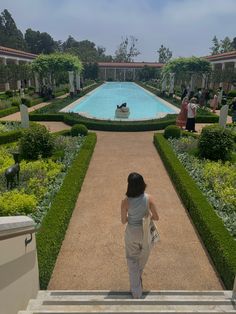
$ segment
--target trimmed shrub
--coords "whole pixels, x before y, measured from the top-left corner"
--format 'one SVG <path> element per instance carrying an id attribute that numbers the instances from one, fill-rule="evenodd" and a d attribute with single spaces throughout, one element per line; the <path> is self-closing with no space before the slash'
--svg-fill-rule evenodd
<path id="1" fill-rule="evenodd" d="M 70 220 L 70 218 L 74 209 L 78 195 L 81 189 L 96 142 L 96 133 L 90 133 L 86 138 L 79 152 L 68 171 L 61 188 L 54 199 L 48 212 L 43 221 L 40 229 L 36 236 L 37 242 L 37 248 L 39 268 L 40 285 L 41 289 L 46 289 L 55 265 L 56 260 Z"/>
<path id="2" fill-rule="evenodd" d="M 0 216 L 17 215 L 22 214 L 26 214 L 26 215 L 32 212 L 32 208 L 36 208 L 37 200 L 35 196 L 20 192 L 19 193 L 16 189 L 11 191 L 7 192 L 0 196 Z"/>
<path id="3" fill-rule="evenodd" d="M 71 135 L 74 136 L 83 135 L 87 135 L 88 131 L 87 127 L 85 125 L 81 124 L 74 124 L 76 125 L 72 126 L 71 131 Z"/>
<path id="4" fill-rule="evenodd" d="M 12 90 L 9 90 L 5 92 L 5 94 L 8 98 L 13 97 L 14 93 Z"/>
<path id="5" fill-rule="evenodd" d="M 19 107 L 21 103 L 21 98 L 19 97 L 13 97 L 11 102 L 12 106 L 16 106 Z"/>
<path id="6" fill-rule="evenodd" d="M 236 90 L 233 90 L 229 91 L 227 96 L 230 98 L 236 97 Z"/>
<path id="7" fill-rule="evenodd" d="M 169 138 L 180 138 L 181 133 L 181 129 L 178 126 L 174 125 L 170 125 L 166 127 L 164 131 L 164 137 L 168 139 Z"/>
<path id="8" fill-rule="evenodd" d="M 12 142 L 16 141 L 21 137 L 22 133 L 22 131 L 20 130 L 15 130 L 17 131 L 12 131 L 4 133 L 0 135 L 0 144 L 3 144 Z"/>
<path id="9" fill-rule="evenodd" d="M 203 128 L 201 134 L 199 138 L 199 146 L 198 144 L 200 156 L 211 160 L 226 160 L 230 158 L 230 155 L 232 151 L 234 143 L 234 139 L 233 135 L 231 131 L 222 127 L 219 125 L 213 125 L 211 126 L 207 126 Z"/>
<path id="10" fill-rule="evenodd" d="M 5 108 L 7 109 L 0 110 L 0 118 L 3 117 L 4 117 L 19 111 L 19 107 L 11 107 L 9 108 Z"/>
<path id="11" fill-rule="evenodd" d="M 154 134 L 154 143 L 173 182 L 178 193 L 186 208 L 189 212 L 194 223 L 223 281 L 227 289 L 231 290 L 233 287 L 234 279 L 236 272 L 236 243 L 225 227 L 221 219 L 217 215 L 212 207 L 178 159 L 167 140 L 163 136 L 162 134 Z"/>
<path id="12" fill-rule="evenodd" d="M 53 147 L 53 138 L 51 134 L 49 132 L 44 126 L 37 124 L 30 126 L 30 128 L 26 130 L 24 130 L 22 137 L 21 137 L 19 145 L 21 156 L 26 159 L 38 159 L 40 155 L 41 156 L 44 157 L 48 157 L 52 155 Z"/>
<path id="13" fill-rule="evenodd" d="M 21 103 L 27 106 L 28 107 L 30 107 L 32 104 L 32 100 L 28 97 L 21 97 Z"/>

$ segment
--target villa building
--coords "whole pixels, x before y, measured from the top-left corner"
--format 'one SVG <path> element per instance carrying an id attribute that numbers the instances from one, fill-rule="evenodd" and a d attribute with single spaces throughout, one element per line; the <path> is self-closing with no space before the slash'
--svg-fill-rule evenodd
<path id="1" fill-rule="evenodd" d="M 138 79 L 138 72 L 145 67 L 150 67 L 160 69 L 163 67 L 163 63 L 151 62 L 132 62 L 128 63 L 120 62 L 99 62 L 98 65 L 99 71 L 98 75 L 99 79 L 106 81 L 134 81 Z M 212 81 L 210 84 L 210 88 L 217 88 L 218 86 L 222 86 L 224 90 L 236 89 L 236 81 L 232 80 L 232 75 L 236 70 L 236 50 L 230 52 L 209 56 L 203 57 L 211 63 L 214 71 L 218 73 L 222 80 L 217 82 Z M 5 65 L 13 63 L 16 64 L 32 62 L 38 55 L 6 47 L 0 46 L 0 63 Z M 0 91 L 12 89 L 20 89 L 22 85 L 22 80 L 8 79 L 4 80 L 0 72 Z M 35 77 L 23 84 L 25 86 L 35 86 Z M 221 75 L 223 70 L 226 75 Z M 231 80 L 226 80 L 230 75 Z"/>

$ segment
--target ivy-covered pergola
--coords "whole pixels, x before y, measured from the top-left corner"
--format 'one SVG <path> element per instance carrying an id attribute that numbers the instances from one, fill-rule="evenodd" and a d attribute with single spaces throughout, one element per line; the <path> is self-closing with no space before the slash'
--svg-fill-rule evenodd
<path id="1" fill-rule="evenodd" d="M 169 93 L 172 94 L 174 93 L 175 80 L 181 82 L 181 85 L 189 86 L 189 91 L 194 91 L 195 84 L 196 78 L 201 78 L 201 88 L 205 88 L 207 84 L 208 77 L 211 72 L 211 67 L 210 62 L 202 58 L 195 57 L 185 58 L 181 57 L 170 61 L 163 67 L 162 72 L 162 84 L 161 88 L 162 92 L 166 92 L 167 86 L 167 82 L 169 82 Z"/>
<path id="2" fill-rule="evenodd" d="M 36 92 L 39 92 L 41 84 L 47 84 L 53 88 L 56 84 L 58 77 L 63 73 L 68 72 L 69 76 L 70 89 L 70 93 L 74 93 L 76 87 L 76 91 L 80 89 L 80 74 L 83 68 L 82 64 L 79 58 L 75 56 L 70 54 L 60 53 L 56 53 L 52 54 L 46 55 L 43 54 L 38 56 L 32 63 L 32 70 L 34 71 L 35 75 Z"/>

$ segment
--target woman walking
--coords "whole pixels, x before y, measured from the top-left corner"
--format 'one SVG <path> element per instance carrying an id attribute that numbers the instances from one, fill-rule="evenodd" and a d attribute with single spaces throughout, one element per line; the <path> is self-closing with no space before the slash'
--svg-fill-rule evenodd
<path id="1" fill-rule="evenodd" d="M 151 248 L 143 244 L 143 228 L 142 223 L 144 216 L 150 213 L 153 220 L 157 220 L 159 219 L 152 196 L 145 193 L 146 185 L 143 178 L 140 174 L 134 172 L 129 174 L 128 179 L 128 185 L 125 199 L 121 202 L 121 221 L 123 224 L 127 223 L 125 234 L 125 241 L 126 255 L 130 281 L 130 288 L 133 298 L 141 298 L 142 294 L 142 273 L 149 256 Z"/>
<path id="2" fill-rule="evenodd" d="M 176 125 L 180 127 L 181 128 L 185 128 L 187 119 L 188 104 L 189 100 L 188 102 L 188 97 L 184 97 L 183 101 L 182 102 L 180 112 L 177 117 L 176 121 Z"/>

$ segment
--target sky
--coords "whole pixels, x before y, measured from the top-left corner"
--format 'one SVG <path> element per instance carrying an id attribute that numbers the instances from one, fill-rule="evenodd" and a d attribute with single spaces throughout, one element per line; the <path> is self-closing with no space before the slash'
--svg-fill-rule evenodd
<path id="1" fill-rule="evenodd" d="M 79 41 L 86 39 L 92 41 L 98 46 L 106 47 L 106 53 L 112 56 L 124 37 L 134 36 L 138 39 L 137 47 L 141 53 L 134 61 L 154 62 L 159 60 L 157 51 L 162 44 L 173 52 L 173 57 L 203 56 L 209 55 L 214 35 L 219 39 L 223 39 L 227 36 L 232 40 L 236 35 L 236 0 L 0 0 L 0 11 L 8 9 L 12 15 L 18 28 L 24 33 L 27 28 L 47 32 L 56 40 L 65 41 L 70 35 Z"/>

